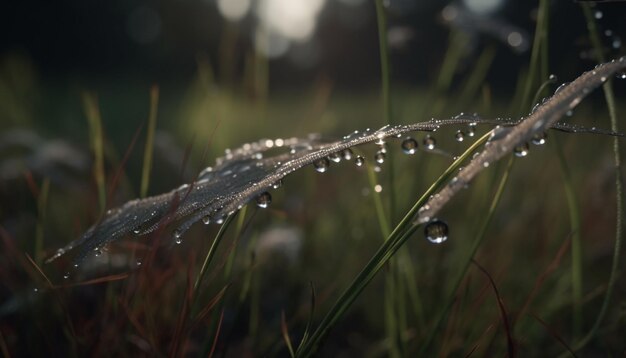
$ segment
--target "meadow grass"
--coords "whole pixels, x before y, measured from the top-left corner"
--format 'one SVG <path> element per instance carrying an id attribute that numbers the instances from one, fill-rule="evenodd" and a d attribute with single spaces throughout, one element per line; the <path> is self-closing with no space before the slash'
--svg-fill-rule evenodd
<path id="1" fill-rule="evenodd" d="M 166 118 L 170 104 L 152 87 L 143 155 L 133 152 L 134 145 L 117 145 L 127 160 L 107 154 L 107 115 L 102 120 L 95 94 L 83 97 L 95 174 L 82 179 L 94 187 L 67 191 L 45 178 L 38 178 L 39 192 L 23 202 L 33 202 L 33 208 L 18 206 L 38 219 L 32 235 L 20 235 L 0 227 L 5 260 L 0 265 L 6 300 L 1 304 L 0 348 L 4 355 L 40 355 L 52 352 L 70 355 L 161 355 L 252 356 L 370 355 L 410 356 L 495 355 L 619 354 L 623 349 L 621 334 L 625 316 L 613 293 L 624 289 L 619 285 L 622 219 L 621 165 L 619 139 L 549 132 L 549 148 L 533 146 L 527 159 L 510 156 L 488 168 L 437 215 L 450 225 L 450 240 L 439 246 L 422 241 L 423 225 L 415 220 L 420 208 L 458 173 L 489 138 L 488 128 L 479 126 L 474 142 L 454 142 L 454 128 L 437 130 L 437 147 L 458 155 L 455 160 L 421 151 L 413 157 L 390 153 L 379 174 L 370 147 L 357 148 L 368 162 L 360 169 L 351 164 L 334 165 L 322 175 L 307 167 L 291 174 L 280 189 L 272 191 L 273 202 L 267 211 L 248 205 L 218 226 L 193 226 L 180 245 L 173 245 L 169 230 L 163 227 L 143 238 L 122 241 L 74 271 L 69 281 L 61 278 L 68 261 L 41 266 L 41 259 L 94 223 L 100 213 L 82 209 L 95 196 L 101 211 L 132 198 L 135 186 L 140 197 L 155 193 L 168 179 L 160 173 L 179 173 L 182 169 L 167 167 L 155 146 L 155 132 L 165 123 L 155 117 Z M 519 100 L 492 99 L 484 80 L 497 54 L 494 47 L 485 47 L 458 93 L 449 93 L 461 55 L 452 40 L 436 81 L 436 100 L 423 104 L 433 110 L 415 109 L 414 97 L 433 98 L 433 91 L 391 89 L 382 2 L 377 0 L 382 82 L 381 94 L 332 94 L 324 112 L 317 111 L 313 102 L 323 96 L 323 85 L 300 99 L 269 91 L 267 59 L 254 52 L 248 53 L 248 73 L 243 80 L 262 94 L 252 99 L 233 91 L 226 95 L 209 90 L 220 83 L 206 70 L 177 113 L 192 114 L 185 129 L 173 128 L 184 139 L 194 132 L 217 133 L 209 142 L 210 156 L 227 146 L 258 138 L 258 132 L 273 137 L 292 136 L 293 111 L 320 122 L 298 124 L 298 132 L 347 133 L 355 127 L 379 127 L 381 123 L 410 122 L 417 113 L 438 116 L 449 106 L 463 111 L 480 94 L 488 116 L 503 113 L 508 106 L 527 114 L 549 73 L 547 1 L 540 1 L 536 34 L 527 71 L 522 71 Z M 282 251 L 267 250 L 267 232 L 274 228 L 298 229 L 301 247 L 294 261 Z M 612 130 L 617 132 L 617 104 L 609 80 L 603 87 L 607 104 L 601 116 L 610 117 Z M 119 171 L 130 178 L 117 193 L 106 193 L 106 184 Z M 576 109 L 573 119 L 600 116 L 589 100 Z M 188 159 L 194 173 L 208 164 L 195 147 Z M 584 8 L 594 47 L 601 48 L 589 9 Z M 389 141 L 387 151 L 399 151 L 399 143 Z M 363 118 L 360 122 L 337 122 L 344 118 Z"/>

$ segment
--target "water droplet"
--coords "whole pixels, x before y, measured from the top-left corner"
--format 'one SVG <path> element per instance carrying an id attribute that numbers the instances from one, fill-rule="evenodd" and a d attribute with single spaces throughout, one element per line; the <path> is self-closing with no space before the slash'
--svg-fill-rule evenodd
<path id="1" fill-rule="evenodd" d="M 612 36 L 613 33 L 612 30 L 608 29 L 604 31 L 604 35 L 608 37 Z"/>
<path id="2" fill-rule="evenodd" d="M 571 117 L 573 115 L 573 111 L 572 110 L 568 110 L 565 114 L 566 116 Z"/>
<path id="3" fill-rule="evenodd" d="M 133 234 L 138 235 L 141 233 L 141 229 L 138 227 L 132 230 L 133 232 Z"/>
<path id="4" fill-rule="evenodd" d="M 626 71 L 624 71 L 616 73 L 616 77 L 619 79 L 626 79 Z"/>
<path id="5" fill-rule="evenodd" d="M 462 142 L 464 139 L 464 134 L 461 130 L 457 130 L 456 134 L 455 135 L 455 140 L 459 142 Z"/>
<path id="6" fill-rule="evenodd" d="M 314 164 L 315 170 L 321 173 L 323 173 L 327 171 L 330 164 L 329 160 L 326 158 L 322 158 L 314 162 Z"/>
<path id="7" fill-rule="evenodd" d="M 467 135 L 470 137 L 474 137 L 475 135 L 475 123 L 474 125 L 470 125 L 468 126 Z"/>
<path id="8" fill-rule="evenodd" d="M 79 264 L 78 263 L 74 263 L 73 266 L 76 270 L 77 269 L 79 268 Z"/>
<path id="9" fill-rule="evenodd" d="M 360 156 L 357 156 L 355 160 L 355 164 L 359 167 L 363 166 L 364 162 L 365 164 L 365 160 L 362 156 L 358 155 Z"/>
<path id="10" fill-rule="evenodd" d="M 351 160 L 353 156 L 353 153 L 351 149 L 349 148 L 345 148 L 347 149 L 342 150 L 341 154 L 343 158 L 343 159 L 347 160 Z"/>
<path id="11" fill-rule="evenodd" d="M 331 153 L 328 157 L 330 160 L 336 163 L 338 163 L 340 162 L 342 158 L 340 154 L 340 153 L 335 152 L 337 153 Z"/>
<path id="12" fill-rule="evenodd" d="M 619 49 L 621 46 L 621 39 L 618 37 L 614 37 L 612 41 L 612 47 L 615 49 Z"/>
<path id="13" fill-rule="evenodd" d="M 263 192 L 263 193 L 259 195 L 256 199 L 256 203 L 258 207 L 263 208 L 267 208 L 271 202 L 272 200 L 271 194 L 268 192 Z"/>
<path id="14" fill-rule="evenodd" d="M 529 151 L 529 147 L 528 143 L 525 143 L 521 145 L 514 148 L 514 152 L 515 156 L 520 157 L 526 157 Z"/>
<path id="15" fill-rule="evenodd" d="M 440 244 L 444 242 L 448 239 L 448 225 L 444 222 L 437 219 L 433 219 L 425 226 L 424 232 L 426 239 L 430 242 L 436 244 Z"/>
<path id="16" fill-rule="evenodd" d="M 222 216 L 218 218 L 215 221 L 215 223 L 220 225 L 223 224 L 224 220 L 224 217 Z"/>
<path id="17" fill-rule="evenodd" d="M 377 194 L 378 193 L 382 192 L 382 188 L 383 189 L 381 185 L 379 184 L 378 184 L 374 186 L 374 190 Z"/>
<path id="18" fill-rule="evenodd" d="M 427 135 L 423 140 L 423 144 L 428 150 L 432 150 L 435 148 L 436 142 L 435 138 L 429 135 Z"/>
<path id="19" fill-rule="evenodd" d="M 102 252 L 99 248 L 95 248 L 97 249 L 94 249 L 94 255 L 97 257 L 101 256 Z"/>
<path id="20" fill-rule="evenodd" d="M 598 10 L 598 12 L 597 10 L 594 14 L 595 19 L 601 19 L 603 17 L 603 13 L 602 12 Z"/>
<path id="21" fill-rule="evenodd" d="M 206 215 L 202 217 L 202 220 L 203 224 L 207 225 L 210 224 L 211 220 L 211 219 L 210 215 Z"/>
<path id="22" fill-rule="evenodd" d="M 65 272 L 63 276 L 64 279 L 69 279 L 70 277 L 70 272 Z"/>
<path id="23" fill-rule="evenodd" d="M 175 241 L 176 244 L 181 244 L 182 242 L 182 235 L 180 231 L 179 230 L 175 230 L 173 234 Z"/>
<path id="24" fill-rule="evenodd" d="M 554 93 L 555 95 L 562 91 L 569 83 L 570 82 L 566 82 L 562 84 L 558 87 L 557 88 Z"/>
<path id="25" fill-rule="evenodd" d="M 379 150 L 375 155 L 375 161 L 380 164 L 384 163 L 386 154 L 383 151 Z"/>
<path id="26" fill-rule="evenodd" d="M 548 78 L 548 80 L 552 82 L 557 80 L 557 76 L 553 74 L 550 74 Z"/>
<path id="27" fill-rule="evenodd" d="M 39 289 L 35 287 L 34 289 L 33 287 L 33 292 L 36 293 L 38 293 Z"/>
<path id="28" fill-rule="evenodd" d="M 139 266 L 143 265 L 142 264 L 142 260 L 141 259 L 137 259 L 136 261 L 136 265 Z"/>
<path id="29" fill-rule="evenodd" d="M 415 139 L 411 137 L 406 137 L 401 144 L 401 147 L 404 153 L 412 155 L 416 153 L 418 147 L 418 143 Z"/>
<path id="30" fill-rule="evenodd" d="M 283 184 L 283 183 L 282 179 L 280 179 L 278 180 L 272 184 L 272 188 L 275 189 L 279 189 Z"/>
<path id="31" fill-rule="evenodd" d="M 540 132 L 542 133 L 538 133 L 534 134 L 531 140 L 531 142 L 535 145 L 541 145 L 545 144 L 547 135 L 546 134 L 545 132 Z"/>

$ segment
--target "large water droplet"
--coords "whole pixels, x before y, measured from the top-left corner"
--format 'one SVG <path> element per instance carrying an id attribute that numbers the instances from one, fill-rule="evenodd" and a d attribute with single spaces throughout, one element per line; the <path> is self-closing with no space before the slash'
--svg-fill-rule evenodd
<path id="1" fill-rule="evenodd" d="M 459 142 L 462 142 L 464 139 L 464 134 L 461 130 L 457 130 L 456 134 L 455 135 L 455 140 Z"/>
<path id="2" fill-rule="evenodd" d="M 415 139 L 411 137 L 406 137 L 401 144 L 401 147 L 404 153 L 412 155 L 416 153 L 418 147 L 418 143 Z"/>
<path id="3" fill-rule="evenodd" d="M 267 208 L 271 202 L 272 200 L 271 194 L 269 192 L 265 192 L 261 194 L 256 198 L 256 203 L 258 207 L 263 208 Z"/>
<path id="4" fill-rule="evenodd" d="M 340 153 L 336 153 L 331 153 L 328 157 L 330 160 L 336 163 L 339 163 L 341 160 L 342 159 Z"/>
<path id="5" fill-rule="evenodd" d="M 429 135 L 427 135 L 423 140 L 423 144 L 428 150 L 432 150 L 435 148 L 436 142 L 435 138 Z"/>
<path id="6" fill-rule="evenodd" d="M 514 152 L 515 156 L 520 157 L 526 157 L 529 151 L 529 147 L 528 143 L 525 143 L 521 145 L 514 148 Z"/>
<path id="7" fill-rule="evenodd" d="M 347 160 L 351 160 L 353 156 L 353 153 L 351 149 L 349 148 L 345 148 L 347 149 L 342 150 L 341 154 L 343 158 L 343 159 Z"/>
<path id="8" fill-rule="evenodd" d="M 386 154 L 381 150 L 379 150 L 375 155 L 375 161 L 380 164 L 384 163 Z"/>
<path id="9" fill-rule="evenodd" d="M 358 155 L 360 156 L 357 156 L 355 160 L 355 164 L 359 167 L 363 166 L 364 162 L 365 164 L 365 160 L 362 156 Z"/>
<path id="10" fill-rule="evenodd" d="M 531 140 L 531 142 L 535 145 L 542 145 L 546 143 L 546 138 L 547 136 L 545 132 L 540 132 L 542 133 L 538 133 L 534 134 Z"/>
<path id="11" fill-rule="evenodd" d="M 315 170 L 321 173 L 323 173 L 327 171 L 330 165 L 330 163 L 328 159 L 326 158 L 322 158 L 314 162 L 314 164 Z"/>
<path id="12" fill-rule="evenodd" d="M 444 222 L 437 219 L 433 219 L 425 226 L 424 232 L 426 239 L 430 242 L 436 244 L 440 244 L 444 242 L 448 239 L 448 225 Z"/>

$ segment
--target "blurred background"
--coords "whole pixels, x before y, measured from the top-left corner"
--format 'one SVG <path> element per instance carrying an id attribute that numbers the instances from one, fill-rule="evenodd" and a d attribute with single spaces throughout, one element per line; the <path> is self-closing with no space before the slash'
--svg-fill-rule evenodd
<path id="1" fill-rule="evenodd" d="M 44 1 L 22 0 L 0 4 L 0 232 L 4 245 L 0 267 L 0 346 L 19 356 L 54 352 L 117 355 L 171 353 L 172 330 L 182 309 L 188 271 L 196 273 L 218 227 L 194 227 L 179 248 L 157 240 L 127 240 L 72 276 L 73 281 L 106 276 L 105 284 L 46 290 L 44 280 L 20 259 L 27 252 L 55 283 L 62 282 L 69 260 L 43 266 L 43 259 L 84 232 L 100 215 L 97 175 L 94 171 L 95 137 L 102 137 L 108 209 L 140 196 L 147 118 L 157 115 L 148 195 L 159 194 L 186 183 L 228 149 L 259 138 L 300 137 L 316 132 L 332 139 L 365 127 L 375 129 L 386 124 L 381 93 L 381 70 L 376 8 L 371 0 L 280 0 Z M 285 312 L 296 338 L 305 327 L 310 297 L 309 282 L 315 282 L 320 317 L 382 242 L 374 206 L 374 191 L 363 168 L 343 164 L 320 176 L 308 167 L 288 177 L 268 210 L 249 208 L 245 229 L 229 238 L 201 296 L 204 303 L 229 286 L 220 310 L 212 311 L 204 332 L 190 331 L 182 353 L 206 353 L 223 322 L 218 351 L 227 356 L 287 355 L 280 331 L 281 312 Z M 538 2 L 505 0 L 384 0 L 391 75 L 392 123 L 413 123 L 471 112 L 487 118 L 517 118 L 528 113 L 537 100 L 597 64 L 580 4 L 573 1 L 548 1 L 545 69 L 559 78 L 535 96 L 545 78 L 529 70 L 538 17 Z M 495 276 L 505 302 L 515 313 L 527 304 L 570 343 L 591 326 L 604 293 L 611 260 L 615 225 L 615 195 L 611 137 L 549 133 L 547 146 L 531 148 L 529 158 L 517 160 L 501 203 L 476 258 Z M 407 274 L 416 291 L 398 293 L 406 299 L 408 330 L 402 333 L 410 354 L 418 352 L 450 287 L 449 282 L 476 233 L 505 167 L 496 165 L 441 213 L 452 232 L 446 245 L 433 245 L 421 239 L 407 243 Z M 484 276 L 474 270 L 465 279 L 452 314 L 433 341 L 439 356 L 472 354 L 472 347 L 485 356 L 506 351 L 497 307 Z M 375 176 L 392 222 L 397 222 L 419 196 L 467 145 L 453 139 L 457 127 L 437 132 L 437 146 L 449 156 L 421 153 L 413 157 L 396 155 L 393 177 L 385 164 Z M 336 356 L 386 356 L 391 351 L 382 311 L 384 276 L 380 274 L 326 343 L 321 354 Z M 584 248 L 584 325 L 573 318 L 568 244 L 573 235 L 564 188 L 571 184 L 578 204 Z M 612 59 L 624 54 L 626 2 L 605 2 L 592 7 L 605 57 Z M 526 315 L 516 331 L 520 346 L 530 355 L 561 353 L 559 340 Z M 623 352 L 624 300 L 626 287 L 621 282 L 606 334 L 589 349 L 592 354 Z M 590 127 L 610 128 L 602 91 L 595 91 L 567 120 Z M 152 244 L 160 249 L 157 263 L 148 269 L 140 263 Z M 564 178 L 555 148 L 561 148 L 571 168 L 569 185 Z M 618 113 L 624 113 L 625 81 L 615 81 Z M 553 277 L 546 274 L 560 251 L 568 252 Z M 398 193 L 394 208 L 388 205 L 390 186 Z M 108 276 L 128 272 L 121 282 Z M 367 158 L 373 158 L 372 148 L 362 149 Z M 52 297 L 62 303 L 46 307 Z M 400 143 L 389 143 L 398 153 Z M 31 342 L 46 342 L 39 349 Z M 490 129 L 479 127 L 478 136 Z"/>

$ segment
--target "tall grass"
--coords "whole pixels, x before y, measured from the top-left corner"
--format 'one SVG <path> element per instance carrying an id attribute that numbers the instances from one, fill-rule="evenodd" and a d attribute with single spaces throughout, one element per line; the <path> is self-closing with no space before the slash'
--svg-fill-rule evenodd
<path id="1" fill-rule="evenodd" d="M 550 133 L 548 139 L 555 152 L 533 146 L 527 159 L 515 159 L 510 146 L 500 161 L 490 160 L 484 174 L 466 182 L 468 189 L 454 192 L 435 213 L 450 224 L 450 240 L 437 246 L 420 239 L 426 222 L 424 207 L 437 201 L 457 178 L 466 179 L 472 163 L 486 160 L 475 154 L 502 145 L 497 139 L 489 144 L 491 125 L 478 124 L 477 135 L 456 143 L 446 127 L 436 130 L 437 150 L 421 150 L 414 156 L 397 155 L 400 140 L 389 138 L 382 173 L 375 172 L 368 145 L 353 149 L 368 159 L 363 167 L 355 169 L 345 161 L 318 175 L 308 165 L 288 175 L 281 189 L 270 189 L 273 203 L 267 210 L 247 205 L 217 226 L 193 225 L 181 244 L 174 244 L 172 228 L 162 224 L 146 236 L 120 235 L 126 239 L 103 248 L 98 258 L 92 255 L 75 270 L 65 258 L 40 269 L 41 260 L 59 245 L 79 235 L 107 209 L 108 201 L 133 200 L 131 183 L 137 183 L 139 197 L 171 183 L 166 177 L 181 168 L 169 168 L 159 149 L 156 122 L 158 105 L 159 129 L 167 129 L 173 100 L 155 86 L 151 91 L 144 153 L 133 152 L 139 129 L 120 165 L 106 156 L 100 104 L 109 103 L 106 91 L 82 96 L 89 127 L 88 143 L 93 154 L 93 175 L 68 191 L 52 177 L 41 177 L 39 193 L 27 206 L 16 200 L 19 221 L 2 221 L 0 232 L 3 257 L 1 261 L 0 350 L 5 356 L 64 355 L 276 356 L 373 355 L 405 356 L 538 355 L 619 353 L 622 337 L 617 285 L 619 277 L 623 207 L 619 137 L 614 138 L 611 181 L 615 180 L 615 209 L 609 212 L 616 225 L 609 255 L 604 246 L 609 240 L 585 241 L 591 231 L 607 237 L 606 214 L 593 205 L 604 171 L 586 163 L 604 161 L 603 143 L 585 135 Z M 504 107 L 524 116 L 550 88 L 549 76 L 549 1 L 539 1 L 537 27 L 527 70 L 519 70 L 519 95 L 505 101 L 485 82 L 501 48 L 489 43 L 472 62 L 471 70 L 460 75 L 463 35 L 452 30 L 446 55 L 428 90 L 392 88 L 386 32 L 388 26 L 383 1 L 376 0 L 381 82 L 381 91 L 353 96 L 333 93 L 324 114 L 341 118 L 361 118 L 368 124 L 346 124 L 361 127 L 385 124 L 416 122 L 450 109 L 473 112 L 480 105 L 494 116 L 508 116 Z M 207 151 L 218 158 L 224 143 L 239 143 L 255 137 L 286 137 L 297 134 L 292 129 L 294 111 L 306 119 L 310 97 L 302 100 L 269 90 L 271 61 L 253 50 L 245 55 L 246 74 L 239 80 L 253 88 L 254 96 L 241 95 L 234 69 L 221 67 L 219 79 L 213 78 L 210 60 L 199 61 L 199 81 L 205 85 L 192 88 L 182 113 L 196 113 L 203 123 L 190 122 L 190 128 L 219 128 Z M 218 62 L 225 63 L 234 57 L 239 31 L 232 23 L 223 38 Z M 617 112 L 620 106 L 610 80 L 603 87 L 612 130 L 618 133 Z M 595 52 L 602 54 L 597 28 L 589 7 L 583 7 Z M 278 245 L 269 233 L 277 227 L 291 233 Z M 195 148 L 188 160 L 198 168 L 206 164 Z M 104 185 L 126 175 L 132 178 L 123 188 Z M 30 237 L 19 226 L 35 217 Z M 84 210 L 97 197 L 99 212 Z M 457 92 L 450 94 L 457 77 L 464 81 Z M 108 168 L 118 165 L 117 173 L 107 178 Z M 578 120 L 590 113 L 583 103 Z M 69 266 L 72 273 L 69 279 L 60 278 Z M 193 185 L 200 179 L 192 176 L 184 179 Z M 424 103 L 414 105 L 416 92 Z M 172 202 L 168 214 L 175 212 L 177 202 Z M 301 245 L 289 252 L 289 242 Z M 611 255 L 611 265 L 601 263 Z M 3 206 L 1 215 L 12 212 Z M 465 123 L 452 128 L 465 130 Z M 564 255 L 571 244 L 571 257 Z"/>

